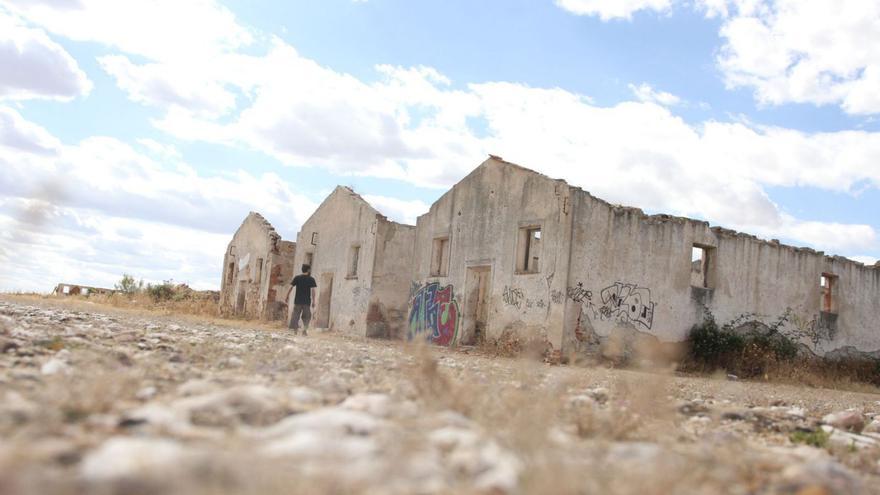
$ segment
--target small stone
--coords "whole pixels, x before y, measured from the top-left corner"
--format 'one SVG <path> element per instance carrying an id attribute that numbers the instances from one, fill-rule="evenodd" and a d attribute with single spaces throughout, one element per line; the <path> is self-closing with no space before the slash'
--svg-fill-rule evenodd
<path id="1" fill-rule="evenodd" d="M 157 393 L 156 387 L 150 386 L 141 389 L 135 394 L 136 399 L 144 401 L 152 399 Z"/>
<path id="2" fill-rule="evenodd" d="M 245 364 L 243 360 L 240 358 L 233 356 L 226 360 L 226 367 L 234 368 L 238 368 L 243 366 Z"/>
<path id="3" fill-rule="evenodd" d="M 600 387 L 596 387 L 586 391 L 586 395 L 591 397 L 600 404 L 605 404 L 609 397 L 609 393 L 607 389 Z"/>
<path id="4" fill-rule="evenodd" d="M 814 491 L 813 493 L 826 493 L 830 495 L 847 495 L 861 492 L 862 485 L 860 481 L 850 470 L 834 461 L 828 460 L 820 460 L 792 466 L 784 470 L 783 477 L 785 484 L 783 492 L 788 493 L 798 493 L 802 490 L 808 490 L 825 489 L 825 492 Z"/>
<path id="5" fill-rule="evenodd" d="M 836 429 L 833 429 L 829 438 L 830 443 L 839 447 L 849 449 L 859 449 L 880 447 L 880 441 L 872 437 L 850 433 Z"/>
<path id="6" fill-rule="evenodd" d="M 150 472 L 167 474 L 167 469 L 177 467 L 184 457 L 184 449 L 176 442 L 164 439 L 115 437 L 108 440 L 96 450 L 88 454 L 83 461 L 81 468 L 81 472 L 84 478 L 90 481 L 104 481 L 118 479 L 141 477 Z"/>
<path id="7" fill-rule="evenodd" d="M 727 374 L 727 380 L 730 381 L 739 381 L 739 377 L 737 375 L 731 374 Z"/>
<path id="8" fill-rule="evenodd" d="M 19 348 L 19 344 L 13 340 L 9 339 L 0 339 L 0 353 L 5 353 L 9 351 L 14 351 Z"/>
<path id="9" fill-rule="evenodd" d="M 856 432 L 860 432 L 864 427 L 864 420 L 862 414 L 856 411 L 850 410 L 829 414 L 822 418 L 822 422 L 827 425 L 829 425 L 841 430 Z"/>
<path id="10" fill-rule="evenodd" d="M 53 358 L 42 365 L 41 369 L 41 374 L 48 376 L 57 374 L 61 373 L 65 374 L 69 373 L 69 365 L 64 361 L 57 358 Z"/>
<path id="11" fill-rule="evenodd" d="M 709 408 L 700 402 L 686 402 L 680 405 L 678 409 L 681 414 L 688 416 L 701 415 L 705 414 L 709 412 Z"/>
<path id="12" fill-rule="evenodd" d="M 880 417 L 875 417 L 871 423 L 864 428 L 863 433 L 880 433 Z"/>
<path id="13" fill-rule="evenodd" d="M 382 394 L 356 394 L 346 399 L 341 405 L 341 407 L 358 411 L 366 412 L 375 416 L 384 418 L 389 416 L 391 411 L 390 405 L 392 400 L 389 396 Z"/>

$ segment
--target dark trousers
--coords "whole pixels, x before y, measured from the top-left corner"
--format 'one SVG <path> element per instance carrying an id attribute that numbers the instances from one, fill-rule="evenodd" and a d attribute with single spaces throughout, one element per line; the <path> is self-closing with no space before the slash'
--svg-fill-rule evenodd
<path id="1" fill-rule="evenodd" d="M 303 324 L 305 329 L 309 329 L 309 324 L 311 320 L 311 310 L 309 304 L 294 304 L 291 319 L 288 325 L 290 329 L 298 330 L 300 317 L 302 317 Z"/>

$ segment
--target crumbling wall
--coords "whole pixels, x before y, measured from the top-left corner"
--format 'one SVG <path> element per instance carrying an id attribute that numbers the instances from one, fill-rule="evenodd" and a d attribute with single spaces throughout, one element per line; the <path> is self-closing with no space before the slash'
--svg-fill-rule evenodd
<path id="1" fill-rule="evenodd" d="M 426 333 L 429 339 L 432 332 L 440 337 L 441 343 L 468 343 L 474 341 L 474 333 L 479 331 L 485 339 L 499 339 L 507 333 L 519 338 L 542 340 L 559 349 L 561 342 L 570 227 L 568 188 L 563 181 L 554 180 L 494 157 L 489 159 L 432 205 L 430 211 L 418 219 L 414 259 L 413 298 L 410 304 L 410 334 Z M 518 257 L 522 256 L 521 237 L 528 228 L 540 228 L 540 255 L 537 270 L 530 271 L 518 269 Z M 438 274 L 434 268 L 437 239 L 445 237 L 449 239 L 448 272 Z M 479 270 L 488 270 L 488 284 L 485 304 L 480 301 Z M 455 327 L 443 326 L 443 311 L 456 317 Z M 476 313 L 485 306 L 485 323 Z M 450 339 L 443 332 L 456 331 L 455 339 Z"/>
<path id="2" fill-rule="evenodd" d="M 318 299 L 313 316 L 313 326 L 333 329 L 361 336 L 366 335 L 366 323 L 372 291 L 373 262 L 376 246 L 376 235 L 380 214 L 358 195 L 348 188 L 339 186 L 333 191 L 303 225 L 297 239 L 298 248 L 295 259 L 296 274 L 300 274 L 300 267 L 308 258 L 312 260 L 312 276 L 316 279 Z M 359 247 L 356 275 L 351 274 L 352 248 Z"/>
<path id="3" fill-rule="evenodd" d="M 779 321 L 781 330 L 820 355 L 844 347 L 872 353 L 880 348 L 880 335 L 875 317 L 880 311 L 880 271 L 846 259 L 829 257 L 809 249 L 792 247 L 719 228 L 712 228 L 705 222 L 665 215 L 645 215 L 641 210 L 611 205 L 580 190 L 574 190 L 572 260 L 568 276 L 565 347 L 568 352 L 576 352 L 622 338 L 626 340 L 624 347 L 639 339 L 654 339 L 660 342 L 678 342 L 684 340 L 692 326 L 701 322 L 707 310 L 721 323 L 734 322 L 772 324 Z M 834 313 L 823 314 L 820 279 L 824 273 L 834 278 Z M 695 246 L 705 250 L 707 262 L 702 265 L 691 257 Z"/>
<path id="4" fill-rule="evenodd" d="M 373 279 L 368 312 L 366 318 L 367 336 L 385 338 L 403 338 L 406 334 L 407 314 L 408 308 L 412 261 L 416 230 L 414 226 L 404 225 L 379 218 L 376 240 L 376 252 L 373 262 Z"/>
<path id="5" fill-rule="evenodd" d="M 295 245 L 291 243 L 284 245 L 279 234 L 275 230 L 259 213 L 251 212 L 245 219 L 230 241 L 224 259 L 220 301 L 222 313 L 249 318 L 270 318 L 283 317 L 283 312 L 279 314 L 270 295 L 277 297 L 279 284 L 284 285 L 279 279 L 285 271 L 289 271 Z"/>

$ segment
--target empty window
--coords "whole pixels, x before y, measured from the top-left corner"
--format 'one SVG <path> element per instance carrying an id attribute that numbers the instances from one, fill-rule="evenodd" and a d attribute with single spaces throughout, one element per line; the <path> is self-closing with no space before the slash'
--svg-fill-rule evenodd
<path id="1" fill-rule="evenodd" d="M 263 267 L 263 260 L 262 258 L 258 258 L 257 263 L 255 269 L 256 267 L 255 283 L 260 284 L 261 282 L 261 278 Z"/>
<path id="2" fill-rule="evenodd" d="M 448 272 L 449 244 L 449 237 L 442 237 L 434 239 L 433 245 L 431 271 L 431 276 L 446 276 Z"/>
<path id="3" fill-rule="evenodd" d="M 837 308 L 836 294 L 837 290 L 837 276 L 829 273 L 824 273 L 820 276 L 821 304 L 821 311 L 827 313 L 837 313 Z"/>
<path id="4" fill-rule="evenodd" d="M 311 236 L 311 244 L 313 245 L 317 245 L 318 241 L 318 234 L 317 232 L 313 232 Z"/>
<path id="5" fill-rule="evenodd" d="M 90 290 L 91 289 L 85 288 L 83 288 L 81 294 L 87 296 L 89 294 Z"/>
<path id="6" fill-rule="evenodd" d="M 305 259 L 304 264 L 306 264 L 310 266 L 310 267 L 313 265 L 314 253 L 310 252 L 306 252 L 308 253 L 305 253 Z"/>
<path id="7" fill-rule="evenodd" d="M 351 247 L 349 259 L 348 277 L 356 278 L 358 274 L 359 255 L 360 246 L 355 245 Z"/>
<path id="8" fill-rule="evenodd" d="M 691 266 L 691 285 L 695 287 L 706 288 L 711 287 L 710 282 L 710 272 L 712 265 L 712 254 L 713 250 L 711 247 L 694 244 L 692 247 Z"/>
<path id="9" fill-rule="evenodd" d="M 234 261 L 229 263 L 228 267 L 227 276 L 227 284 L 232 284 L 233 282 L 235 266 L 235 262 Z"/>
<path id="10" fill-rule="evenodd" d="M 63 294 L 70 294 L 71 288 L 70 286 L 64 286 L 62 290 Z"/>
<path id="11" fill-rule="evenodd" d="M 518 273 L 539 273 L 540 267 L 542 231 L 540 227 L 533 226 L 520 229 L 517 247 L 518 252 L 516 269 Z"/>

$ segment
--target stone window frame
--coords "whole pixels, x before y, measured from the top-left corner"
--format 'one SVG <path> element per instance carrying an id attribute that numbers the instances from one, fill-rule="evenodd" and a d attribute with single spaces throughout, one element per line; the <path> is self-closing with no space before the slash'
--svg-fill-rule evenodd
<path id="1" fill-rule="evenodd" d="M 361 245 L 357 243 L 350 246 L 348 257 L 347 270 L 346 279 L 358 279 L 360 260 Z"/>
<path id="2" fill-rule="evenodd" d="M 822 272 L 820 275 L 820 312 L 825 314 L 836 315 L 839 311 L 839 275 L 831 272 Z"/>
<path id="3" fill-rule="evenodd" d="M 691 250 L 691 261 L 690 265 L 692 273 L 695 261 L 694 256 L 695 251 L 700 250 L 702 253 L 699 273 L 701 274 L 702 281 L 701 285 L 694 285 L 692 278 L 690 286 L 700 289 L 713 289 L 715 285 L 716 271 L 716 247 L 708 244 L 704 244 L 697 242 L 693 242 Z"/>
<path id="4" fill-rule="evenodd" d="M 544 235 L 543 224 L 539 222 L 528 222 L 519 224 L 516 237 L 515 260 L 515 274 L 520 275 L 532 275 L 541 273 L 543 253 L 543 242 Z M 533 261 L 534 247 L 533 242 L 536 238 L 540 243 L 536 266 L 532 266 Z M 538 232 L 538 236 L 534 237 L 534 232 Z"/>
<path id="5" fill-rule="evenodd" d="M 432 247 L 430 265 L 430 277 L 447 277 L 449 270 L 449 261 L 451 253 L 451 236 L 448 234 L 440 234 L 433 237 L 432 242 Z"/>

